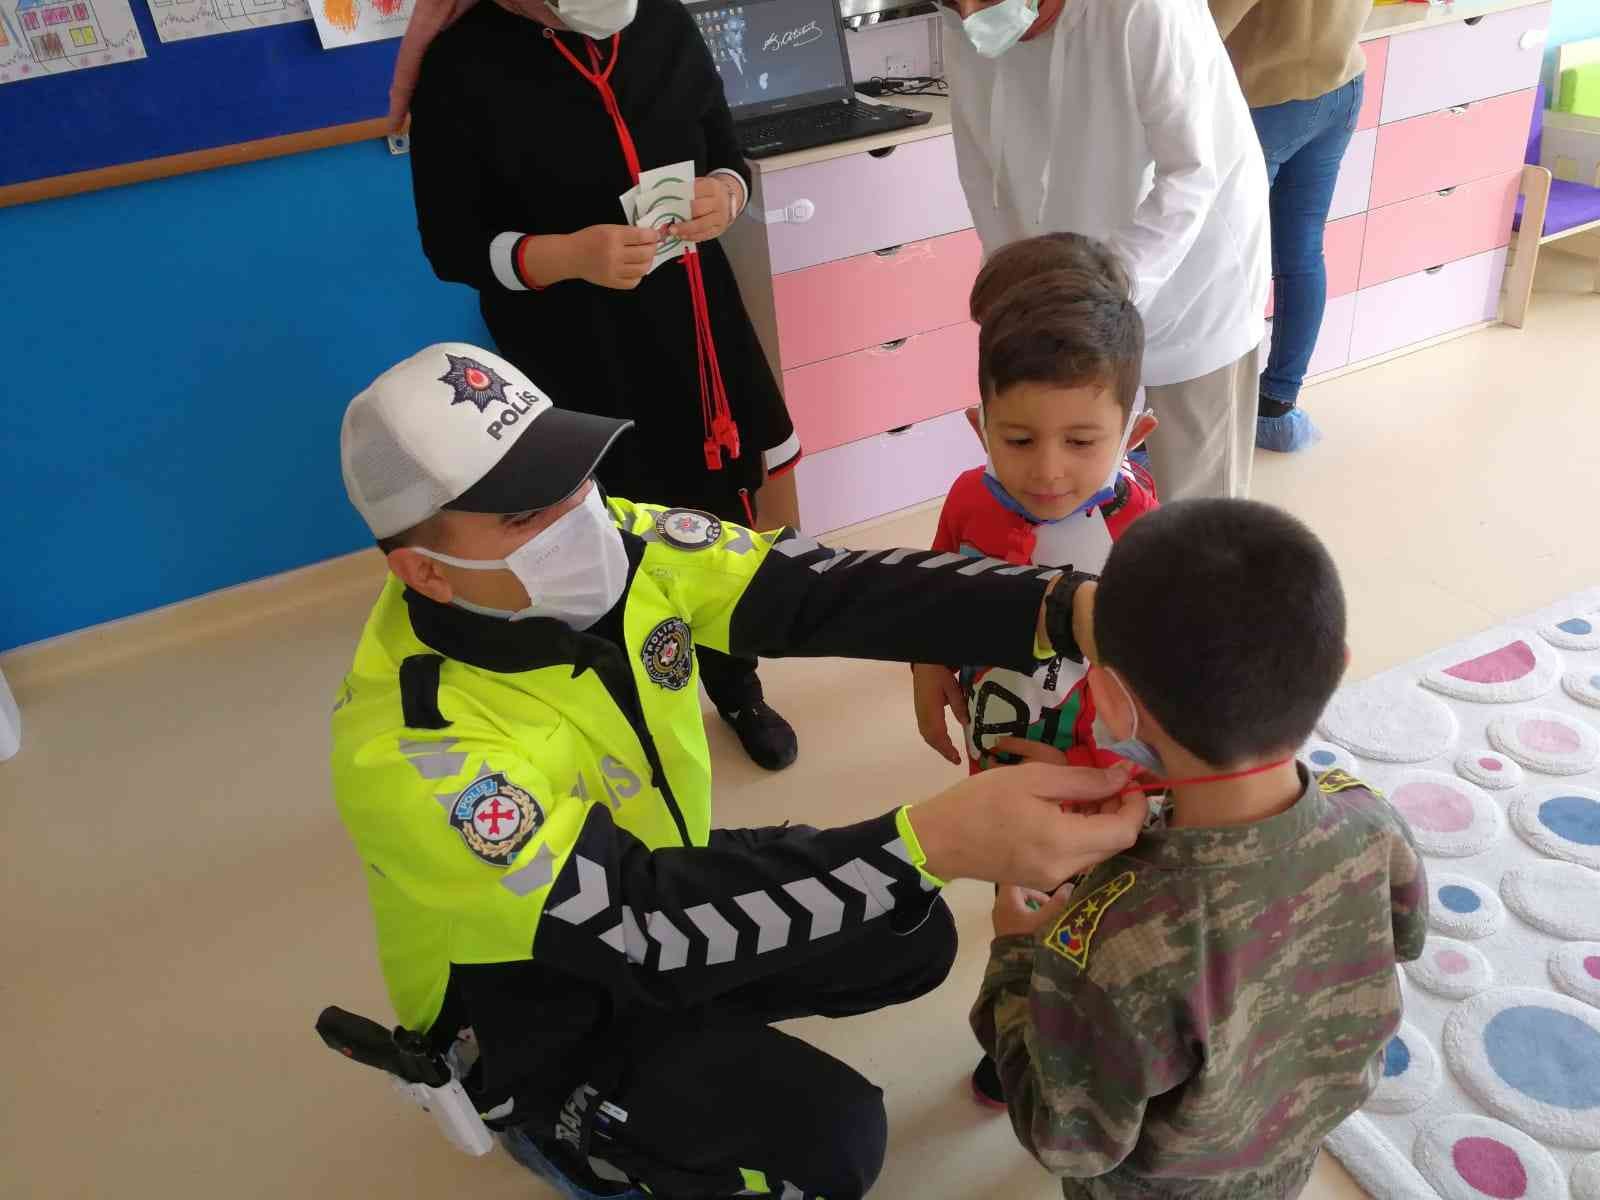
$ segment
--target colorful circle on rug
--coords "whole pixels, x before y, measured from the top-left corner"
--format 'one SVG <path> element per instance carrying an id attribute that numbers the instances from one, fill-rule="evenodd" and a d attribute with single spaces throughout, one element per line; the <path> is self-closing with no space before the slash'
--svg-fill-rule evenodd
<path id="1" fill-rule="evenodd" d="M 1504 630 L 1471 640 L 1448 665 L 1427 672 L 1422 679 L 1423 684 L 1431 689 L 1456 698 L 1477 702 L 1514 703 L 1533 699 L 1545 694 L 1554 686 L 1561 672 L 1561 658 L 1534 634 L 1518 630 Z"/>
<path id="2" fill-rule="evenodd" d="M 1542 931 L 1568 939 L 1600 940 L 1600 874 L 1575 864 L 1564 862 L 1544 862 L 1508 870 L 1501 878 L 1500 891 L 1507 907 L 1520 918 Z"/>
<path id="3" fill-rule="evenodd" d="M 1560 712 L 1536 709 L 1507 714 L 1496 718 L 1488 726 L 1488 738 L 1494 746 L 1526 767 L 1551 774 L 1564 775 L 1583 773 L 1600 760 L 1600 734 L 1583 722 Z"/>
<path id="4" fill-rule="evenodd" d="M 1319 775 L 1329 770 L 1336 769 L 1341 770 L 1353 776 L 1359 776 L 1359 765 L 1355 757 L 1342 747 L 1334 743 L 1314 738 L 1306 743 L 1301 752 L 1302 759 L 1309 764 L 1314 774 Z"/>
<path id="5" fill-rule="evenodd" d="M 1488 936 L 1501 928 L 1505 920 L 1505 909 L 1498 895 L 1478 881 L 1465 876 L 1429 871 L 1429 880 L 1432 891 L 1429 908 L 1429 924 L 1436 932 L 1455 938 L 1474 940 Z"/>
<path id="6" fill-rule="evenodd" d="M 1575 942 L 1560 947 L 1551 954 L 1548 965 L 1551 978 L 1560 991 L 1600 1009 L 1600 942 Z"/>
<path id="7" fill-rule="evenodd" d="M 1431 771 L 1413 771 L 1397 777 L 1387 794 L 1391 805 L 1406 818 L 1419 848 L 1426 854 L 1442 857 L 1466 857 L 1482 853 L 1499 839 L 1504 830 L 1504 817 L 1497 803 L 1483 790 L 1455 776 Z"/>
<path id="8" fill-rule="evenodd" d="M 1506 790 L 1520 785 L 1524 778 L 1524 773 L 1520 765 L 1513 760 L 1493 750 L 1482 748 L 1465 750 L 1456 758 L 1455 769 L 1463 778 L 1480 787 L 1493 791 Z"/>
<path id="9" fill-rule="evenodd" d="M 1424 1106 L 1436 1092 L 1442 1080 L 1442 1070 L 1437 1054 L 1421 1032 L 1409 1024 L 1403 1024 L 1386 1045 L 1382 1057 L 1382 1069 L 1378 1084 L 1366 1107 L 1375 1112 L 1394 1114 L 1412 1112 Z"/>
<path id="10" fill-rule="evenodd" d="M 1562 685 L 1568 695 L 1584 704 L 1600 708 L 1600 672 L 1589 670 L 1568 672 L 1563 678 Z"/>
<path id="11" fill-rule="evenodd" d="M 1381 678 L 1338 691 L 1325 710 L 1318 727 L 1318 733 L 1362 758 L 1381 762 L 1420 763 L 1445 755 L 1456 742 L 1459 730 L 1456 716 L 1442 701 L 1401 678 Z"/>
<path id="12" fill-rule="evenodd" d="M 1594 1154 L 1582 1159 L 1574 1166 L 1570 1181 L 1572 1200 L 1600 1200 L 1600 1154 Z"/>
<path id="13" fill-rule="evenodd" d="M 1451 1012 L 1444 1026 L 1443 1047 L 1453 1074 L 1485 1108 L 1546 1144 L 1588 1149 L 1600 1148 L 1600 1010 L 1561 994 L 1530 988 L 1499 988 L 1468 999 Z"/>
<path id="14" fill-rule="evenodd" d="M 1510 818 L 1513 826 L 1526 841 L 1544 854 L 1600 870 L 1600 792 L 1573 786 L 1555 786 L 1522 793 L 1513 798 L 1510 807 Z"/>
<path id="15" fill-rule="evenodd" d="M 1415 984 L 1436 995 L 1456 1000 L 1464 999 L 1483 991 L 1494 984 L 1494 972 L 1487 958 L 1475 947 L 1466 942 L 1442 936 L 1428 937 L 1422 956 L 1404 966 L 1405 972 Z"/>
<path id="16" fill-rule="evenodd" d="M 1541 626 L 1539 634 L 1553 645 L 1570 650 L 1587 650 L 1600 649 L 1600 612 L 1585 614 L 1578 614 Z"/>
<path id="17" fill-rule="evenodd" d="M 1523 1132 L 1504 1123 L 1474 1114 L 1457 1114 L 1431 1121 L 1419 1134 L 1412 1153 L 1418 1169 L 1444 1200 L 1536 1200 L 1559 1195 L 1562 1182 L 1561 1167 L 1546 1149 Z"/>

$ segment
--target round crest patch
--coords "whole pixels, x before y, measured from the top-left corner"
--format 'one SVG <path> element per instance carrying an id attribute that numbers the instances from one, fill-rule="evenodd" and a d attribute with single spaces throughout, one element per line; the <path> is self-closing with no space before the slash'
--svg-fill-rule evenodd
<path id="1" fill-rule="evenodd" d="M 662 513 L 655 521 L 655 531 L 665 543 L 679 549 L 692 551 L 706 549 L 718 543 L 722 536 L 723 526 L 720 520 L 709 514 L 696 510 L 676 508 Z"/>
<path id="2" fill-rule="evenodd" d="M 457 796 L 450 809 L 450 823 L 460 834 L 467 847 L 483 861 L 496 866 L 509 865 L 522 847 L 543 823 L 545 814 L 529 792 L 510 783 L 501 772 L 478 777 Z"/>
<path id="3" fill-rule="evenodd" d="M 688 625 L 680 618 L 675 617 L 659 623 L 646 638 L 641 649 L 641 660 L 649 679 L 658 685 L 673 691 L 681 690 L 689 684 L 693 671 L 693 640 Z"/>

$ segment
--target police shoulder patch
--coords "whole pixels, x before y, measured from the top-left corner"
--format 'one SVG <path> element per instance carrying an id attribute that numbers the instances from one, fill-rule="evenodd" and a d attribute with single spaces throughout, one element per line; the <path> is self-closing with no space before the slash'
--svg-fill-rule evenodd
<path id="1" fill-rule="evenodd" d="M 661 513 L 655 520 L 655 531 L 664 543 L 681 550 L 694 551 L 707 549 L 719 543 L 723 533 L 723 525 L 719 519 L 702 511 L 683 508 L 674 508 Z"/>
<path id="2" fill-rule="evenodd" d="M 1357 778 L 1338 768 L 1332 768 L 1315 777 L 1317 784 L 1322 793 L 1329 795 L 1355 788 L 1367 788 L 1366 784 Z"/>
<path id="3" fill-rule="evenodd" d="M 688 624 L 678 616 L 659 622 L 645 639 L 640 652 L 641 662 L 649 679 L 659 686 L 675 691 L 681 690 L 687 686 L 693 674 L 693 640 Z"/>
<path id="4" fill-rule="evenodd" d="M 1050 949 L 1081 969 L 1086 966 L 1090 946 L 1105 911 L 1134 885 L 1136 877 L 1132 871 L 1125 871 L 1068 906 L 1045 940 Z"/>
<path id="5" fill-rule="evenodd" d="M 449 820 L 467 847 L 483 861 L 496 866 L 507 866 L 544 822 L 544 812 L 531 793 L 511 783 L 502 772 L 481 775 L 460 792 L 449 807 Z"/>

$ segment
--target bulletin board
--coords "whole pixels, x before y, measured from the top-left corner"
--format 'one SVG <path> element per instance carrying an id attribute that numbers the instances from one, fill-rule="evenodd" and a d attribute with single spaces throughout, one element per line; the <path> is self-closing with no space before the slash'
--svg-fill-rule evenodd
<path id="1" fill-rule="evenodd" d="M 147 0 L 131 0 L 133 14 L 147 57 L 88 70 L 74 71 L 0 85 L 0 207 L 383 136 L 389 80 L 400 41 L 393 39 L 323 51 L 314 22 L 308 20 L 163 43 L 155 32 Z"/>

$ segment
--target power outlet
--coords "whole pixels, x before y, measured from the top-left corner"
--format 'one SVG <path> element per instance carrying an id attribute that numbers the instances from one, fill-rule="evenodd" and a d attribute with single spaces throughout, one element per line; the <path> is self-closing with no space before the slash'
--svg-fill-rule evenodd
<path id="1" fill-rule="evenodd" d="M 913 74 L 913 64 L 910 56 L 903 54 L 887 54 L 884 60 L 884 73 L 886 77 L 905 77 Z"/>

